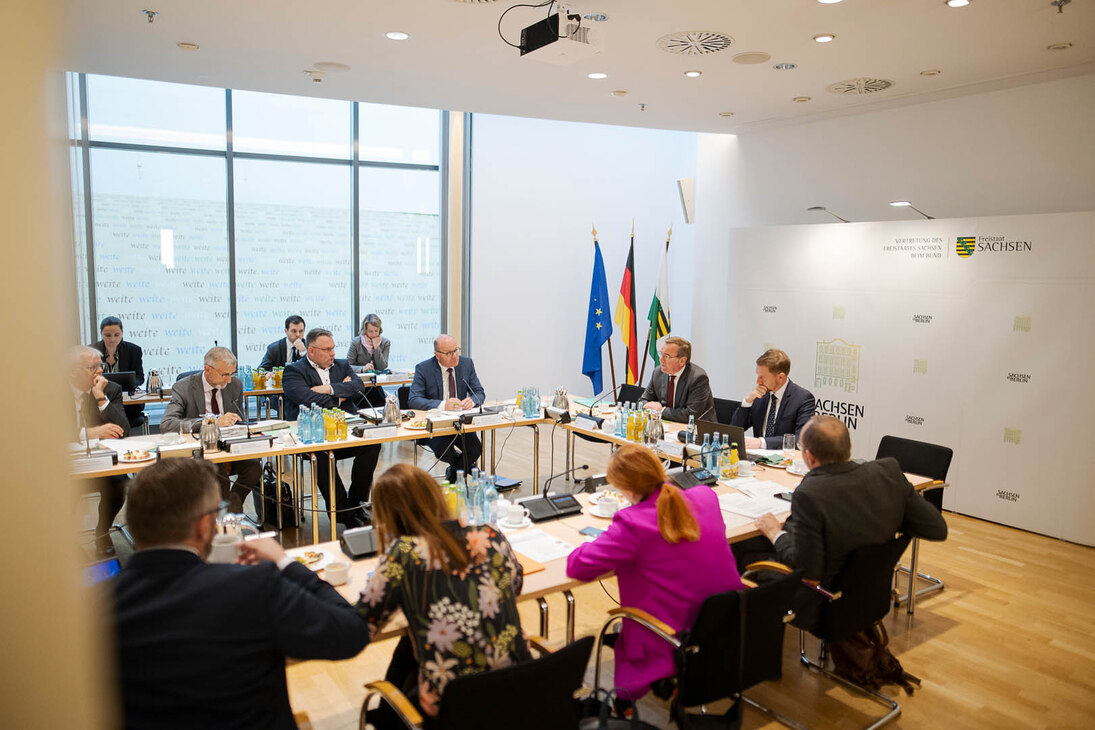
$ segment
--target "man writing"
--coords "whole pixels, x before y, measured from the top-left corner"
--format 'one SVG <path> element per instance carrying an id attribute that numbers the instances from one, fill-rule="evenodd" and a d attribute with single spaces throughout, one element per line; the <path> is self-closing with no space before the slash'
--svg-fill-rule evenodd
<path id="1" fill-rule="evenodd" d="M 123 438 L 129 434 L 129 422 L 123 407 L 123 394 L 120 386 L 104 379 L 100 352 L 91 347 L 77 346 L 69 351 L 69 382 L 74 404 L 73 433 L 79 440 L 106 438 Z M 124 502 L 127 475 L 116 475 L 95 480 L 100 496 L 97 524 L 95 530 L 97 553 L 102 556 L 112 556 L 115 551 L 108 532 Z"/>
<path id="2" fill-rule="evenodd" d="M 691 362 L 691 345 L 688 340 L 678 337 L 667 337 L 659 351 L 660 366 L 654 373 L 638 404 L 647 410 L 660 413 L 663 420 L 686 423 L 691 415 L 697 420 L 714 420 L 714 404 L 708 376 L 704 370 Z"/>
<path id="3" fill-rule="evenodd" d="M 810 392 L 794 383 L 788 377 L 791 365 L 790 359 L 784 351 L 770 348 L 756 360 L 756 386 L 743 400 L 741 405 L 731 417 L 731 425 L 754 429 L 754 438 L 746 437 L 746 449 L 782 449 L 784 434 L 798 434 L 815 411 L 815 398 Z"/>
<path id="4" fill-rule="evenodd" d="M 296 728 L 287 694 L 285 658 L 338 660 L 354 656 L 368 643 L 368 629 L 349 603 L 312 571 L 287 556 L 275 540 L 267 538 L 240 543 L 240 565 L 207 564 L 220 505 L 216 473 L 211 464 L 195 460 L 174 459 L 153 464 L 138 475 L 130 494 L 127 519 L 138 551 L 112 582 L 117 642 L 117 662 L 125 727 L 188 728 L 215 727 Z"/>
<path id="5" fill-rule="evenodd" d="M 849 554 L 857 548 L 885 543 L 899 533 L 931 540 L 945 540 L 948 528 L 941 514 L 920 495 L 906 479 L 896 460 L 885 458 L 863 464 L 851 462 L 851 445 L 849 433 L 844 423 L 834 417 L 818 415 L 811 418 L 801 432 L 801 442 L 803 457 L 809 470 L 793 493 L 790 516 L 782 528 L 772 514 L 766 514 L 757 520 L 757 526 L 774 548 L 778 560 L 804 572 L 807 579 L 826 587 L 844 565 Z M 809 630 L 816 626 L 823 598 L 807 589 L 801 594 L 796 606 L 796 625 Z"/>
<path id="6" fill-rule="evenodd" d="M 288 420 L 296 420 L 302 405 L 337 408 L 354 413 L 365 404 L 366 385 L 353 371 L 347 360 L 336 359 L 334 338 L 329 330 L 314 327 L 306 336 L 307 356 L 285 368 L 282 382 L 285 401 L 285 415 Z M 375 468 L 380 454 L 380 444 L 333 450 L 337 460 L 353 458 L 350 489 L 347 493 L 340 475 L 335 471 L 337 521 L 351 528 L 365 525 L 369 521 L 359 505 L 368 502 Z M 330 507 L 330 467 L 325 453 L 317 456 L 316 474 L 319 488 L 326 502 Z"/>
<path id="7" fill-rule="evenodd" d="M 485 393 L 476 374 L 473 360 L 460 357 L 460 349 L 455 339 L 445 333 L 434 340 L 434 356 L 416 365 L 408 400 L 409 407 L 415 410 L 431 410 L 441 408 L 448 410 L 465 410 L 484 404 Z M 450 481 L 455 481 L 457 469 L 468 469 L 476 463 L 482 454 L 482 445 L 478 435 L 462 433 L 454 436 L 435 437 L 426 440 L 426 444 L 437 457 L 449 465 L 445 473 Z"/>
<path id="8" fill-rule="evenodd" d="M 172 389 L 172 396 L 161 420 L 160 433 L 176 432 L 181 426 L 184 433 L 195 433 L 200 429 L 202 418 L 206 413 L 212 413 L 221 427 L 231 426 L 245 419 L 242 406 L 243 388 L 241 381 L 234 376 L 237 364 L 236 357 L 227 347 L 213 347 L 205 353 L 203 371 L 177 381 Z M 261 462 L 258 458 L 222 463 L 222 496 L 229 501 L 229 511 L 242 514 L 247 495 L 259 486 L 262 470 Z M 256 491 L 255 506 L 259 512 L 258 501 L 261 497 Z M 228 478 L 231 474 L 237 477 L 233 486 Z"/>

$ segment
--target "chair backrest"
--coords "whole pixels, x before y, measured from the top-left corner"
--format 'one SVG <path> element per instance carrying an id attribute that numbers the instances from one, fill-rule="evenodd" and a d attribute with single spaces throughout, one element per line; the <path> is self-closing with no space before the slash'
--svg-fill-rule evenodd
<path id="1" fill-rule="evenodd" d="M 823 587 L 831 591 L 842 593 L 840 598 L 826 603 L 822 610 L 819 629 L 813 633 L 824 640 L 835 640 L 845 638 L 870 626 L 888 614 L 893 602 L 892 583 L 895 566 L 911 540 L 910 536 L 904 535 L 885 543 L 859 548 L 851 552 L 845 564 L 834 578 L 831 585 Z"/>
<path id="2" fill-rule="evenodd" d="M 944 446 L 887 435 L 881 439 L 875 458 L 892 457 L 896 459 L 903 471 L 928 477 L 936 480 L 945 481 L 953 455 L 953 450 Z M 942 509 L 942 489 L 935 489 L 924 492 L 925 498 L 937 508 Z"/>
<path id="3" fill-rule="evenodd" d="M 449 730 L 494 730 L 505 727 L 519 727 L 523 730 L 555 730 L 568 727 L 577 727 L 580 717 L 578 702 L 573 695 L 581 685 L 594 643 L 594 637 L 588 635 L 553 653 L 533 661 L 483 673 L 458 677 L 447 683 L 442 697 L 437 726 Z"/>
<path id="4" fill-rule="evenodd" d="M 732 414 L 741 406 L 741 401 L 718 398 L 713 398 L 717 423 L 730 426 Z"/>
<path id="5" fill-rule="evenodd" d="M 642 396 L 645 389 L 642 385 L 622 385 L 616 399 L 616 403 L 627 402 L 637 402 Z"/>
<path id="6" fill-rule="evenodd" d="M 404 385 L 397 388 L 397 395 L 399 406 L 401 410 L 407 410 L 409 407 L 408 403 L 409 401 L 410 386 Z"/>
<path id="7" fill-rule="evenodd" d="M 797 571 L 752 588 L 717 594 L 706 599 L 691 629 L 684 634 L 681 648 L 675 652 L 680 701 L 685 706 L 707 704 L 743 691 L 763 681 L 779 679 L 781 675 L 785 624 L 784 619 L 801 584 L 802 573 Z"/>
<path id="8" fill-rule="evenodd" d="M 180 372 L 177 376 L 175 382 L 177 383 L 186 378 L 199 373 L 204 372 L 201 370 L 193 370 L 189 371 Z"/>

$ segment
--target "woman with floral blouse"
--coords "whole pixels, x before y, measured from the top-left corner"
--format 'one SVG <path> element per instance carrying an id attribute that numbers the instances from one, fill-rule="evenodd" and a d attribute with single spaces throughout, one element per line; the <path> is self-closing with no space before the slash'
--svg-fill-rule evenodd
<path id="1" fill-rule="evenodd" d="M 438 483 L 427 472 L 407 464 L 396 464 L 373 483 L 373 513 L 382 552 L 385 556 L 361 593 L 357 608 L 373 635 L 382 629 L 394 611 L 401 608 L 408 624 L 408 633 L 397 647 L 386 677 L 418 703 L 426 717 L 436 717 L 447 681 L 459 676 L 482 672 L 531 659 L 515 603 L 523 581 L 522 570 L 508 541 L 491 525 L 465 526 L 451 516 Z M 380 729 L 384 713 L 369 712 L 369 720 Z"/>

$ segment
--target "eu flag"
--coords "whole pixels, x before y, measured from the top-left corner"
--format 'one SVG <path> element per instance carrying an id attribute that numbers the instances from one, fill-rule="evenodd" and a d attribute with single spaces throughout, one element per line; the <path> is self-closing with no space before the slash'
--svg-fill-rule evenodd
<path id="1" fill-rule="evenodd" d="M 595 242 L 595 255 L 588 312 L 582 372 L 591 379 L 594 395 L 602 392 L 602 357 L 601 348 L 609 339 L 612 333 L 612 323 L 607 306 L 608 292 L 604 265 L 599 243 Z"/>

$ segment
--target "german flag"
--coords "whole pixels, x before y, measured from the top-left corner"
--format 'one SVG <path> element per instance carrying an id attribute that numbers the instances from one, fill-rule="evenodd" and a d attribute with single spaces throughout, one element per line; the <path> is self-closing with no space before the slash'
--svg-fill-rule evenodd
<path id="1" fill-rule="evenodd" d="M 634 257 L 634 239 L 633 234 L 616 307 L 614 320 L 620 329 L 620 333 L 626 348 L 626 384 L 637 384 L 639 379 L 637 338 L 635 316 Z"/>
<path id="2" fill-rule="evenodd" d="M 959 257 L 964 258 L 968 258 L 974 253 L 976 241 L 976 237 L 957 237 L 956 246 L 956 252 Z"/>

